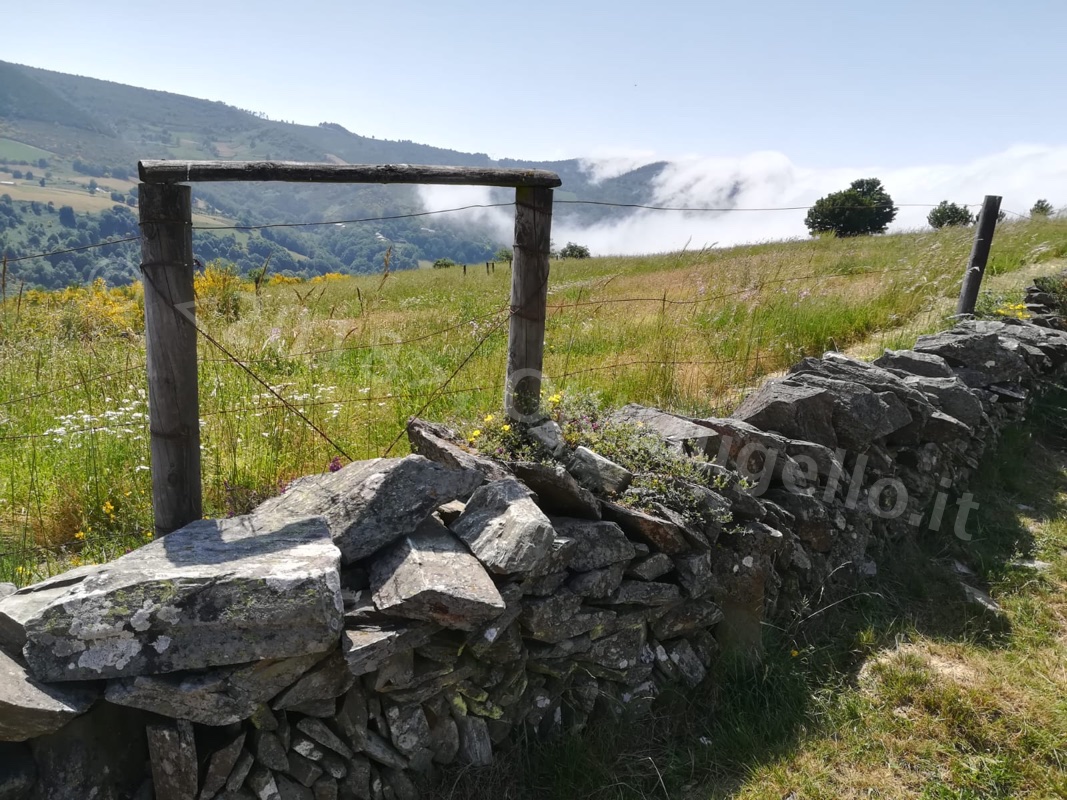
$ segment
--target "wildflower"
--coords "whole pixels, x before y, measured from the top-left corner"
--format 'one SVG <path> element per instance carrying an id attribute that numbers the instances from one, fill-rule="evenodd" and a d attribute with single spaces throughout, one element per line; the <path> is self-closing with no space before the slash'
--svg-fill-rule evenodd
<path id="1" fill-rule="evenodd" d="M 562 396 L 560 393 L 556 393 L 549 397 L 548 402 L 553 405 L 558 405 L 562 400 Z"/>
<path id="2" fill-rule="evenodd" d="M 495 418 L 493 414 L 488 414 L 484 416 L 483 422 L 487 424 L 492 423 Z"/>
<path id="3" fill-rule="evenodd" d="M 74 534 L 74 538 L 79 541 L 84 541 L 86 535 L 84 531 L 79 530 Z"/>
<path id="4" fill-rule="evenodd" d="M 791 657 L 798 657 L 800 653 L 799 652 L 798 650 L 794 649 L 790 652 Z"/>
<path id="5" fill-rule="evenodd" d="M 475 439 L 482 435 L 482 431 L 479 429 L 475 429 L 471 434 L 471 439 Z"/>
<path id="6" fill-rule="evenodd" d="M 109 500 L 103 504 L 102 509 L 105 513 L 111 515 L 114 509 L 114 507 Z"/>
<path id="7" fill-rule="evenodd" d="M 505 424 L 501 426 L 501 430 L 506 433 L 510 431 L 512 429 L 511 428 L 510 424 Z"/>
<path id="8" fill-rule="evenodd" d="M 153 539 L 154 537 L 152 531 L 146 530 L 144 533 L 144 539 L 149 541 Z"/>
<path id="9" fill-rule="evenodd" d="M 340 456 L 334 456 L 329 463 L 328 468 L 331 473 L 339 471 L 343 467 Z"/>

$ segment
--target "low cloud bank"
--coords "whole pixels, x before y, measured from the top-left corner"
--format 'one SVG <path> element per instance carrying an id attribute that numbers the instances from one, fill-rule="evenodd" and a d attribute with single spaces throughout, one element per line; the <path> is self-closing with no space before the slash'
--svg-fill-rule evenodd
<path id="1" fill-rule="evenodd" d="M 925 227 L 928 207 L 910 207 L 906 204 L 935 204 L 943 200 L 978 205 L 986 193 L 1003 195 L 1002 209 L 1025 215 L 1035 200 L 1044 196 L 1057 208 L 1067 204 L 1067 146 L 1021 145 L 965 163 L 884 169 L 874 166 L 812 170 L 797 165 L 778 152 L 758 152 L 739 158 L 688 158 L 671 161 L 652 185 L 653 205 L 739 209 L 725 212 L 690 213 L 638 210 L 612 221 L 589 226 L 576 226 L 557 218 L 552 235 L 557 245 L 572 240 L 588 246 L 595 255 L 651 253 L 709 246 L 807 237 L 803 210 L 766 211 L 740 210 L 808 206 L 824 194 L 846 188 L 853 179 L 879 177 L 900 209 L 891 231 Z M 420 193 L 427 209 L 493 202 L 489 190 L 480 188 L 422 187 Z M 657 160 L 652 153 L 619 154 L 583 161 L 583 168 L 594 181 L 605 180 Z M 499 241 L 511 241 L 512 215 L 511 208 L 479 210 L 448 216 L 483 229 L 488 228 Z"/>

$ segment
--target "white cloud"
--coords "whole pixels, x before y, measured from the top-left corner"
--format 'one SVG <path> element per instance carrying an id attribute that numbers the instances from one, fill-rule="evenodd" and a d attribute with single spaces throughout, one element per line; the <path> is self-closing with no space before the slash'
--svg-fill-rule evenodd
<path id="1" fill-rule="evenodd" d="M 845 188 L 856 178 L 879 177 L 896 203 L 902 206 L 891 230 L 924 227 L 928 207 L 909 208 L 905 204 L 934 204 L 946 199 L 958 203 L 979 204 L 986 193 L 1003 195 L 1003 209 L 1025 214 L 1036 199 L 1046 197 L 1056 208 L 1067 204 L 1067 145 L 1020 145 L 969 162 L 886 169 L 876 166 L 811 169 L 794 164 L 786 155 L 776 152 L 757 152 L 738 158 L 687 157 L 671 161 L 653 185 L 654 204 L 679 207 L 756 209 L 807 206 L 827 193 Z M 678 250 L 688 244 L 690 248 L 805 237 L 804 210 L 694 213 L 638 210 L 610 223 L 576 227 L 557 216 L 552 236 L 556 242 L 577 241 L 591 248 L 594 254 L 634 254 Z M 419 187 L 427 209 L 491 203 L 490 190 L 477 187 Z M 583 161 L 582 167 L 596 180 L 603 180 L 656 160 L 654 154 L 643 152 L 618 152 Z M 447 216 L 469 225 L 489 226 L 499 241 L 510 241 L 513 225 L 512 208 L 482 209 Z"/>

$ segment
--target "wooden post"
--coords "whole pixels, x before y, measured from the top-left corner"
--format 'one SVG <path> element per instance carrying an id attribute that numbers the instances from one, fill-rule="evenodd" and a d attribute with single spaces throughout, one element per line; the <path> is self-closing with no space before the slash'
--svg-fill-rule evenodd
<path id="1" fill-rule="evenodd" d="M 140 183 L 139 190 L 140 225 L 142 234 L 142 272 L 144 279 L 144 298 L 151 453 L 152 494 L 156 535 L 164 535 L 202 517 L 200 445 L 193 257 L 191 235 L 191 191 L 188 185 Z"/>
<path id="2" fill-rule="evenodd" d="M 554 192 L 549 188 L 516 188 L 514 257 L 511 287 L 511 309 L 505 390 L 505 411 L 512 419 L 534 421 L 539 414 L 548 282 L 550 263 L 551 222 Z"/>
<path id="3" fill-rule="evenodd" d="M 467 266 L 465 263 L 463 266 L 463 273 L 465 277 L 467 273 Z"/>
<path id="4" fill-rule="evenodd" d="M 998 196 L 985 196 L 977 222 L 974 242 L 959 296 L 956 312 L 956 316 L 970 316 L 974 314 L 979 291 L 987 263 L 1002 198 Z"/>

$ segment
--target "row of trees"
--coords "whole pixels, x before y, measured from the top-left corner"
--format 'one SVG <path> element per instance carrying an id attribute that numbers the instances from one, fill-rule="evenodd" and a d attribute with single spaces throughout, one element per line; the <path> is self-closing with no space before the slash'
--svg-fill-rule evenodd
<path id="1" fill-rule="evenodd" d="M 848 189 L 830 194 L 820 199 L 809 209 L 805 222 L 812 235 L 831 233 L 843 237 L 882 233 L 896 217 L 898 209 L 878 178 L 868 178 L 854 181 Z M 974 215 L 965 207 L 944 199 L 928 214 L 927 221 L 934 228 L 971 225 L 975 220 Z M 1030 216 L 1037 218 L 1051 216 L 1055 210 L 1047 199 L 1038 199 L 1030 210 Z M 997 219 L 1004 220 L 1003 210 Z"/>

